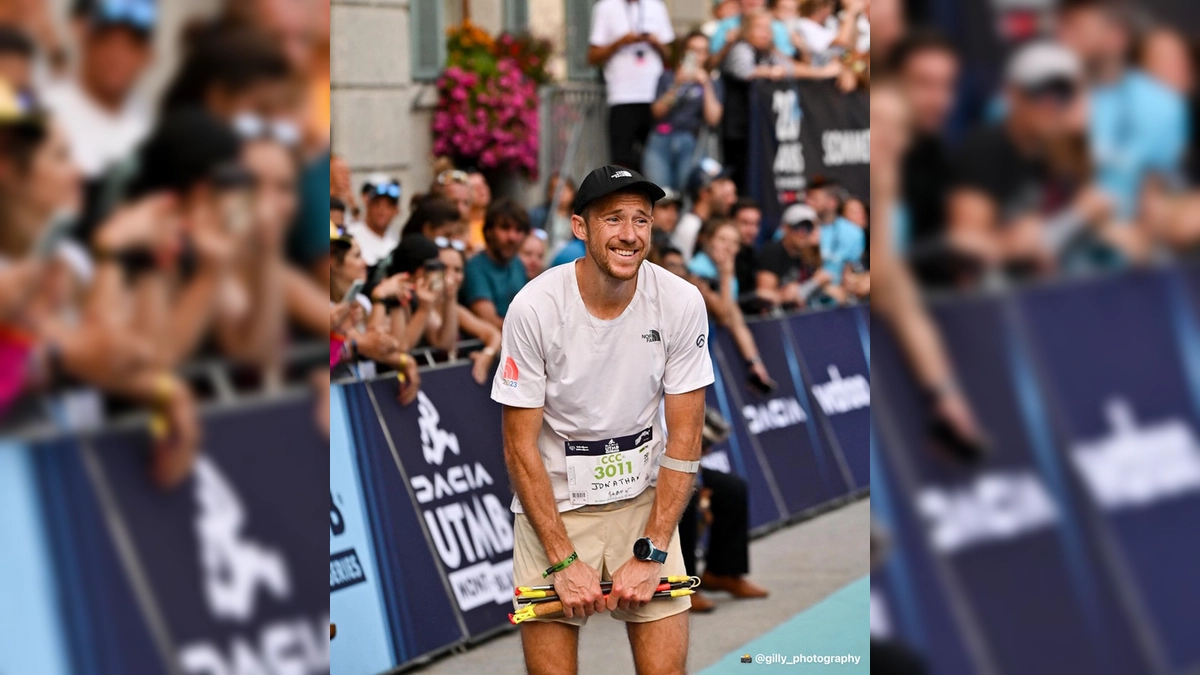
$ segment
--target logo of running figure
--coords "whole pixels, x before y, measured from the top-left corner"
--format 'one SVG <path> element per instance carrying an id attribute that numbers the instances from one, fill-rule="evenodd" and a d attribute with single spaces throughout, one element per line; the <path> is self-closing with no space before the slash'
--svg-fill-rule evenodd
<path id="1" fill-rule="evenodd" d="M 507 356 L 505 361 L 501 378 L 503 385 L 512 388 L 516 388 L 518 383 L 519 370 L 515 362 L 511 356 Z"/>
<path id="2" fill-rule="evenodd" d="M 657 330 L 651 329 L 648 333 L 641 335 L 647 343 L 661 342 L 660 334 Z"/>
<path id="3" fill-rule="evenodd" d="M 618 444 L 611 438 L 607 443 L 605 447 L 605 453 L 608 454 L 620 452 L 620 448 Z"/>

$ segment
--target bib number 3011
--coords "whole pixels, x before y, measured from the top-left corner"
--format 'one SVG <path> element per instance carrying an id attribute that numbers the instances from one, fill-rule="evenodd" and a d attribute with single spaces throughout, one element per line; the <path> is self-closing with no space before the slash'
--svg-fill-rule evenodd
<path id="1" fill-rule="evenodd" d="M 638 433 L 626 437 L 595 441 L 567 441 L 566 446 L 566 458 L 569 490 L 572 504 L 581 505 L 603 504 L 631 498 L 641 493 L 649 483 L 651 449 L 653 442 L 653 433 L 650 427 Z"/>

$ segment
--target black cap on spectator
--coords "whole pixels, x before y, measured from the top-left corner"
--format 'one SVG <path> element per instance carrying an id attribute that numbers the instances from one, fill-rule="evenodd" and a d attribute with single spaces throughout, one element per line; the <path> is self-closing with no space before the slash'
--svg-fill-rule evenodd
<path id="1" fill-rule="evenodd" d="M 241 150 L 241 141 L 232 129 L 204 110 L 191 108 L 172 112 L 162 119 L 138 152 L 138 176 L 131 189 L 134 197 L 161 190 L 182 192 L 202 182 L 210 181 L 220 187 L 244 184 L 249 177 L 246 171 L 238 162 Z"/>
<path id="2" fill-rule="evenodd" d="M 400 273 L 413 273 L 423 267 L 426 262 L 439 257 L 439 248 L 433 241 L 420 234 L 405 236 L 390 256 L 391 260 L 387 268 L 387 275 L 391 276 Z"/>
<path id="3" fill-rule="evenodd" d="M 665 196 L 663 189 L 631 169 L 614 165 L 607 165 L 597 168 L 587 175 L 579 187 L 573 205 L 573 213 L 579 216 L 587 206 L 598 199 L 617 192 L 625 191 L 638 192 L 647 197 L 652 204 Z"/>
<path id="4" fill-rule="evenodd" d="M 27 58 L 32 58 L 36 50 L 36 45 L 29 35 L 16 26 L 7 24 L 0 24 L 0 54 L 13 54 L 23 56 Z"/>

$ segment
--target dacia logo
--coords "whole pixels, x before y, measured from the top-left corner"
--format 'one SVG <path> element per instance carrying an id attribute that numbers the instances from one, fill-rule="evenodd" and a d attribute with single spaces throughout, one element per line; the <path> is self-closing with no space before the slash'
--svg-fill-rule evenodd
<path id="1" fill-rule="evenodd" d="M 657 330 L 651 329 L 648 333 L 641 335 L 647 343 L 661 342 L 660 334 Z"/>
<path id="2" fill-rule="evenodd" d="M 621 177 L 632 177 L 632 174 L 628 171 L 617 171 L 609 177 L 613 179 Z"/>
<path id="3" fill-rule="evenodd" d="M 614 440 L 610 439 L 607 443 L 605 447 L 605 453 L 608 454 L 620 452 L 620 448 L 618 444 Z"/>

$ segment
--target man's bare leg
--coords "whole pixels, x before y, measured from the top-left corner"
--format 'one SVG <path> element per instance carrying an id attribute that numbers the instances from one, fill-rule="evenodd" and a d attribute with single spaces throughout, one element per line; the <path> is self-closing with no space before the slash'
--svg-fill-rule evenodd
<path id="1" fill-rule="evenodd" d="M 522 646 L 528 675 L 575 675 L 578 671 L 577 658 L 577 648 L 579 628 L 573 625 L 555 622 L 530 622 L 520 624 Z"/>
<path id="2" fill-rule="evenodd" d="M 685 675 L 689 640 L 689 627 L 688 623 L 690 612 L 685 611 L 657 621 L 641 623 L 627 622 L 626 627 L 634 658 L 637 675 Z"/>

